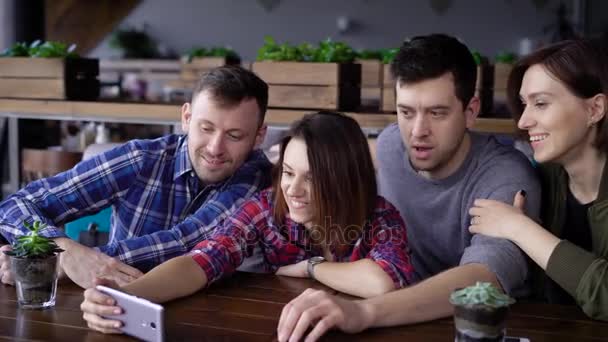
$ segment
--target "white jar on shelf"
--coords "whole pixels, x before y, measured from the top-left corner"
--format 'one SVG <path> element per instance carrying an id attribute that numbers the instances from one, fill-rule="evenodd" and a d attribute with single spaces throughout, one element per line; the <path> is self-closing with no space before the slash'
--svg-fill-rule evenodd
<path id="1" fill-rule="evenodd" d="M 110 141 L 110 133 L 108 128 L 102 123 L 98 125 L 97 125 L 96 129 L 97 133 L 95 139 L 95 143 L 98 144 L 102 144 L 109 143 Z"/>

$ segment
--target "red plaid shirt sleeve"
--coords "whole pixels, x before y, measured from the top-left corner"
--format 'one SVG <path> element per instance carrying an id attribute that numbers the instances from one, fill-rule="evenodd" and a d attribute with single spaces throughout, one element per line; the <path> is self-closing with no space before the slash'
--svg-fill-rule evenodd
<path id="1" fill-rule="evenodd" d="M 238 266 L 242 265 L 244 258 L 251 255 L 255 246 L 261 238 L 263 228 L 267 226 L 267 222 L 270 212 L 270 208 L 261 200 L 259 196 L 255 196 L 247 201 L 232 215 L 225 220 L 220 227 L 215 230 L 210 238 L 197 244 L 189 254 L 197 264 L 201 267 L 207 278 L 207 284 L 209 285 L 225 276 L 234 272 Z"/>
<path id="2" fill-rule="evenodd" d="M 394 283 L 396 288 L 400 288 L 412 283 L 414 269 L 411 262 L 405 224 L 398 211 L 391 203 L 382 198 L 379 198 L 377 207 L 371 222 L 371 236 L 368 240 L 371 248 L 365 257 L 371 259 L 375 262 L 390 276 Z"/>

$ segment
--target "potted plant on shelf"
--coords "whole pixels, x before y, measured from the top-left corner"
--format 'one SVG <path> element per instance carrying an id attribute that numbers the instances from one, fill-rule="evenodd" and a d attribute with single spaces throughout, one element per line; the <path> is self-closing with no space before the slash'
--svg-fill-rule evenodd
<path id="1" fill-rule="evenodd" d="M 496 55 L 494 67 L 494 82 L 493 86 L 494 90 L 494 99 L 500 102 L 506 102 L 506 92 L 508 80 L 511 71 L 513 67 L 517 60 L 517 56 L 511 52 L 501 52 Z"/>
<path id="2" fill-rule="evenodd" d="M 389 48 L 380 50 L 382 55 L 383 72 L 382 75 L 382 86 L 381 97 L 382 97 L 380 110 L 384 112 L 396 112 L 396 105 L 395 82 L 392 77 L 390 69 L 390 65 L 394 59 L 400 48 Z"/>
<path id="3" fill-rule="evenodd" d="M 380 105 L 382 90 L 382 83 L 383 69 L 382 58 L 383 58 L 381 50 L 373 50 L 366 49 L 356 52 L 356 63 L 361 64 L 361 98 L 362 106 L 377 110 L 379 109 Z"/>
<path id="4" fill-rule="evenodd" d="M 68 45 L 63 43 L 50 41 L 44 42 L 37 40 L 30 44 L 19 42 L 4 50 L 0 57 L 0 97 L 40 99 L 48 99 L 95 100 L 99 95 L 99 82 L 97 78 L 99 73 L 99 64 L 97 59 L 81 58 L 75 52 L 76 45 Z"/>
<path id="5" fill-rule="evenodd" d="M 493 71 L 487 57 L 483 56 L 479 51 L 473 50 L 471 52 L 477 67 L 477 76 L 475 86 L 475 95 L 480 101 L 480 116 L 483 115 L 487 116 L 492 112 L 494 100 L 493 97 L 493 79 L 492 75 Z"/>
<path id="6" fill-rule="evenodd" d="M 180 64 L 180 79 L 185 82 L 189 82 L 193 83 L 199 80 L 201 73 L 213 68 L 225 65 L 240 65 L 241 59 L 237 53 L 231 49 L 226 47 L 214 47 L 210 48 L 198 47 L 194 47 L 187 52 L 181 59 Z"/>
<path id="7" fill-rule="evenodd" d="M 460 289 L 455 290 L 450 297 L 450 303 L 454 304 L 455 341 L 503 341 L 505 333 L 505 321 L 507 316 L 509 305 L 513 304 L 515 300 L 500 291 L 490 283 L 486 282 L 477 282 L 475 285 Z"/>
<path id="8" fill-rule="evenodd" d="M 142 29 L 131 27 L 119 28 L 110 35 L 109 46 L 114 49 L 118 50 L 122 52 L 122 58 L 127 59 L 155 59 L 160 57 L 160 54 L 157 41 L 146 32 L 146 25 L 144 24 Z"/>
<path id="9" fill-rule="evenodd" d="M 279 44 L 271 37 L 266 37 L 264 45 L 258 50 L 257 61 L 253 63 L 252 70 L 269 84 L 269 107 L 342 110 L 346 111 L 358 109 L 361 101 L 361 65 L 353 63 L 356 55 L 353 49 L 345 43 L 332 41 L 328 39 L 321 42 L 316 46 L 306 43 L 295 46 L 287 43 Z"/>
<path id="10" fill-rule="evenodd" d="M 34 221 L 32 226 L 25 222 L 23 224 L 30 231 L 25 235 L 17 237 L 12 245 L 12 251 L 3 252 L 10 256 L 11 268 L 14 275 L 17 293 L 18 303 L 22 308 L 33 309 L 45 308 L 54 306 L 56 293 L 59 253 L 63 251 L 56 244 L 53 240 L 40 235 L 40 233 L 47 225 L 39 221 Z"/>

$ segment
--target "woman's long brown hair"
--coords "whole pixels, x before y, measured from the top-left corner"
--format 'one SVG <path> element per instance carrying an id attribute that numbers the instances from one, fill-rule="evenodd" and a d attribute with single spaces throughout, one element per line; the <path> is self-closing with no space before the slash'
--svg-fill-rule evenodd
<path id="1" fill-rule="evenodd" d="M 306 115 L 292 126 L 287 136 L 282 140 L 279 160 L 275 168 L 273 185 L 275 206 L 273 216 L 276 223 L 283 224 L 288 208 L 280 186 L 286 147 L 292 139 L 302 139 L 307 147 L 307 154 L 312 176 L 312 197 L 314 205 L 314 228 L 309 232 L 321 238 L 311 241 L 315 247 L 329 247 L 340 256 L 344 255 L 355 241 L 360 237 L 368 219 L 374 210 L 377 197 L 377 187 L 374 167 L 366 138 L 357 122 L 344 114 L 333 112 L 320 112 Z"/>

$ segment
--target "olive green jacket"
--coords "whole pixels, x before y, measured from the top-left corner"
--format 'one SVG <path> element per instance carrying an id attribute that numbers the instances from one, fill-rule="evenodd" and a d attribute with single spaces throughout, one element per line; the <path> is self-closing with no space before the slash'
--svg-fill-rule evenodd
<path id="1" fill-rule="evenodd" d="M 593 319 L 608 320 L 608 161 L 604 168 L 597 200 L 588 210 L 588 216 L 592 239 L 592 252 L 587 251 L 563 239 L 557 246 L 550 257 L 547 265 L 546 274 L 571 295 L 586 314 Z M 562 167 L 555 165 L 545 165 L 541 167 L 543 192 L 542 216 L 545 227 L 558 237 L 562 236 L 564 226 L 568 180 L 566 172 Z"/>

